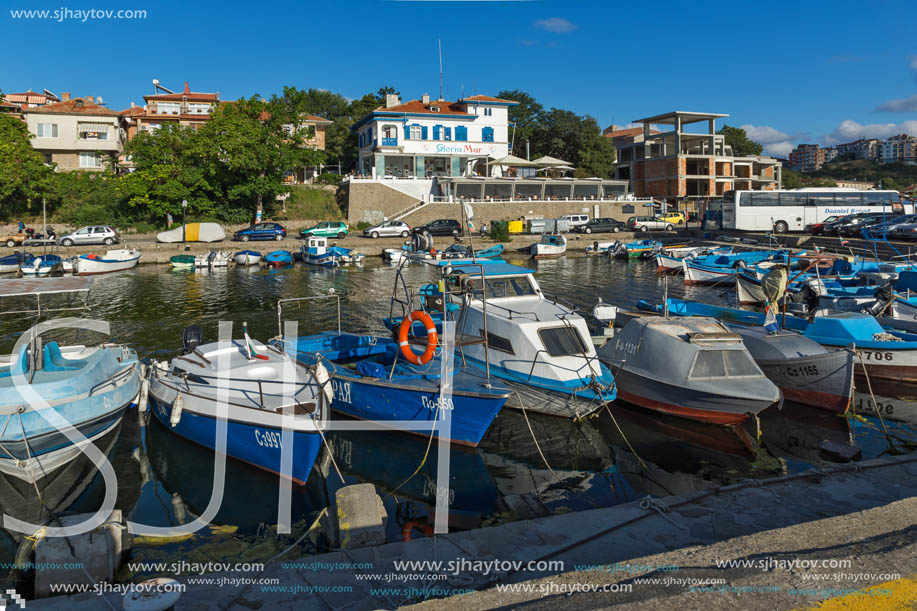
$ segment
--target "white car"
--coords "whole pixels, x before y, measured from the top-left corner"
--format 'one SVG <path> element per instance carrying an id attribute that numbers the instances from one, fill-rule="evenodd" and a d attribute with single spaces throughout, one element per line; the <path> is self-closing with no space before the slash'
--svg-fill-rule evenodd
<path id="1" fill-rule="evenodd" d="M 568 214 L 560 217 L 559 221 L 567 221 L 571 229 L 575 231 L 578 227 L 586 225 L 590 221 L 590 217 L 586 214 Z"/>
<path id="2" fill-rule="evenodd" d="M 119 235 L 111 226 L 88 226 L 71 233 L 58 237 L 58 243 L 62 246 L 69 246 L 89 244 L 103 244 L 109 246 L 122 241 Z"/>
<path id="3" fill-rule="evenodd" d="M 369 228 L 363 230 L 363 235 L 370 238 L 389 237 L 408 237 L 411 232 L 411 228 L 406 222 L 395 220 L 387 221 Z"/>

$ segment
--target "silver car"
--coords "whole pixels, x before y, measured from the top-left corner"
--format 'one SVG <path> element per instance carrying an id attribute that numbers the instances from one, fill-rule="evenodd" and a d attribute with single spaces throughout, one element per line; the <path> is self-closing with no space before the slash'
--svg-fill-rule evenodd
<path id="1" fill-rule="evenodd" d="M 61 246 L 69 246 L 89 244 L 98 244 L 111 245 L 122 241 L 119 235 L 111 226 L 88 226 L 71 233 L 59 237 L 58 242 Z"/>
<path id="2" fill-rule="evenodd" d="M 363 235 L 370 238 L 389 237 L 408 237 L 411 232 L 411 228 L 406 222 L 395 220 L 387 221 L 369 228 L 363 230 Z"/>

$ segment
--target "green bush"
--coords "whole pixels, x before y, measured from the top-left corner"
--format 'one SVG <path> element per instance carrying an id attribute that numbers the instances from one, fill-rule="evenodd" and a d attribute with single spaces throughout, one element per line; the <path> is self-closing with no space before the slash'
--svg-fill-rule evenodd
<path id="1" fill-rule="evenodd" d="M 334 193 L 328 190 L 303 187 L 295 187 L 291 189 L 291 194 L 286 203 L 286 211 L 285 218 L 291 220 L 336 220 L 345 218 L 343 212 L 336 200 Z"/>
<path id="2" fill-rule="evenodd" d="M 351 230 L 355 232 L 358 231 L 362 231 L 372 226 L 372 223 L 365 221 L 360 221 L 353 226 Z"/>
<path id="3" fill-rule="evenodd" d="M 497 242 L 509 242 L 511 239 L 508 227 L 508 221 L 502 220 L 504 221 L 493 221 L 489 229 L 489 235 L 491 239 Z"/>
<path id="4" fill-rule="evenodd" d="M 315 178 L 315 182 L 319 184 L 330 185 L 339 185 L 344 177 L 340 174 L 334 173 L 322 173 Z"/>

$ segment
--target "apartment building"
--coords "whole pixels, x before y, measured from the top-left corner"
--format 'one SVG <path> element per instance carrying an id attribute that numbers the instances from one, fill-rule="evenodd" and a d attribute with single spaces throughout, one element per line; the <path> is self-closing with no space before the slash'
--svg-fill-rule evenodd
<path id="1" fill-rule="evenodd" d="M 484 165 L 489 158 L 504 158 L 509 152 L 508 108 L 518 102 L 481 95 L 477 95 L 455 101 L 433 100 L 426 94 L 419 99 L 402 102 L 397 95 L 386 95 L 386 103 L 359 120 L 352 128 L 357 135 L 359 149 L 358 172 L 362 175 L 400 177 L 464 176 L 471 173 L 476 164 Z"/>
<path id="2" fill-rule="evenodd" d="M 838 150 L 833 147 L 825 147 L 821 149 L 824 155 L 824 163 L 830 163 L 837 159 L 838 155 Z"/>
<path id="3" fill-rule="evenodd" d="M 62 93 L 60 97 L 45 89 L 40 93 L 29 90 L 25 92 L 2 94 L 7 103 L 18 105 L 20 109 L 36 108 L 50 104 L 68 100 L 70 97 L 70 93 Z"/>
<path id="4" fill-rule="evenodd" d="M 220 102 L 219 93 L 191 92 L 189 82 L 185 82 L 183 91 L 175 92 L 160 85 L 158 81 L 154 81 L 157 93 L 144 96 L 144 106 L 135 106 L 132 102 L 131 107 L 122 112 L 126 125 L 128 141 L 139 133 L 154 130 L 165 124 L 177 124 L 197 129 L 205 123 Z"/>
<path id="5" fill-rule="evenodd" d="M 882 144 L 881 155 L 880 159 L 882 163 L 911 162 L 917 161 L 917 138 L 906 134 L 900 134 L 886 139 Z"/>
<path id="6" fill-rule="evenodd" d="M 859 139 L 850 143 L 839 144 L 835 147 L 839 157 L 851 156 L 853 159 L 862 160 L 877 160 L 881 157 L 882 145 L 882 141 L 878 139 Z"/>
<path id="7" fill-rule="evenodd" d="M 800 144 L 789 154 L 789 167 L 794 170 L 802 172 L 812 172 L 821 169 L 825 162 L 825 154 L 824 149 L 821 149 L 818 144 Z"/>
<path id="8" fill-rule="evenodd" d="M 729 116 L 725 114 L 675 111 L 637 120 L 642 126 L 640 133 L 614 136 L 617 157 L 616 178 L 630 180 L 635 197 L 652 197 L 689 211 L 699 211 L 711 197 L 720 197 L 729 190 L 770 190 L 780 188 L 782 164 L 774 158 L 765 156 L 735 156 L 724 136 L 716 133 L 716 120 Z M 691 131 L 699 125 L 703 127 L 697 131 Z"/>
<path id="9" fill-rule="evenodd" d="M 33 147 L 44 155 L 47 163 L 55 163 L 58 171 L 87 170 L 102 170 L 122 151 L 123 139 L 120 114 L 99 104 L 93 95 L 70 99 L 69 94 L 63 94 L 61 101 L 22 109 L 22 113 L 30 133 L 34 136 L 31 141 Z"/>

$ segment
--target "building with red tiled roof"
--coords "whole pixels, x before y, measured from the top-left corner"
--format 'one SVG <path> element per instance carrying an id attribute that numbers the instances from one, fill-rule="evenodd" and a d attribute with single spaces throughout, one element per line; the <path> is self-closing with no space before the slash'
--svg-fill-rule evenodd
<path id="1" fill-rule="evenodd" d="M 23 109 L 39 107 L 44 105 L 69 99 L 69 93 L 63 93 L 60 98 L 46 89 L 41 93 L 30 91 L 18 93 L 10 93 L 4 94 L 5 102 L 14 104 Z"/>
<path id="2" fill-rule="evenodd" d="M 121 114 L 99 103 L 94 96 L 73 98 L 63 93 L 61 101 L 23 109 L 23 117 L 32 136 L 31 142 L 33 147 L 44 155 L 47 162 L 55 164 L 59 171 L 84 170 L 100 170 L 107 166 L 122 150 L 124 134 L 121 128 Z"/>
<path id="3" fill-rule="evenodd" d="M 480 95 L 476 95 L 454 101 L 432 100 L 428 94 L 419 99 L 402 102 L 398 95 L 386 95 L 385 103 L 358 121 L 352 128 L 358 137 L 359 155 L 357 170 L 362 175 L 408 177 L 461 176 L 471 172 L 479 163 L 483 168 L 488 158 L 502 158 L 508 154 L 510 137 L 508 109 L 518 102 Z"/>

